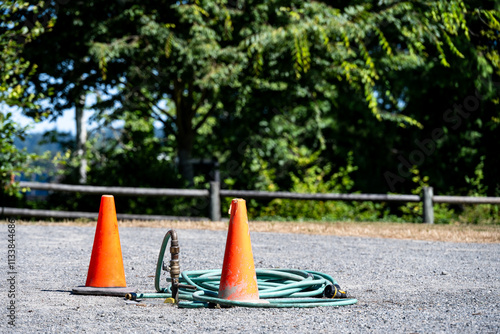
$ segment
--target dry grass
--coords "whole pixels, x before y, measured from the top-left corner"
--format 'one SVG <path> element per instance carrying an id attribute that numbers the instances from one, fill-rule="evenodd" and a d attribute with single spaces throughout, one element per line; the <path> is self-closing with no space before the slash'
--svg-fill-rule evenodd
<path id="1" fill-rule="evenodd" d="M 261 232 L 292 233 L 303 234 L 328 235 L 362 237 L 388 238 L 418 240 L 481 243 L 500 243 L 500 226 L 490 225 L 434 225 L 407 223 L 394 223 L 378 222 L 374 223 L 350 222 L 319 223 L 313 222 L 252 222 L 250 224 L 250 231 Z M 148 227 L 170 229 L 194 229 L 227 230 L 227 222 L 195 221 L 134 221 L 120 221 L 119 227 Z M 95 226 L 95 222 L 80 222 L 76 221 L 56 222 L 18 222 L 24 224 L 80 226 Z"/>

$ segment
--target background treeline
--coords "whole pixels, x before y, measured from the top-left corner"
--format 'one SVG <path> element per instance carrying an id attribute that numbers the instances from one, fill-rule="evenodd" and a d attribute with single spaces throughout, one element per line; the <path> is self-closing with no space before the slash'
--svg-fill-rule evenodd
<path id="1" fill-rule="evenodd" d="M 255 0 L 80 2 L 59 0 L 42 2 L 5 1 L 1 5 L 2 81 L 0 100 L 37 120 L 57 118 L 66 109 L 75 108 L 77 117 L 93 109 L 93 120 L 100 125 L 85 136 L 85 129 L 78 125 L 76 139 L 66 134 L 46 133 L 45 142 L 60 142 L 62 153 L 51 160 L 54 167 L 13 147 L 12 138 L 22 136 L 24 131 L 4 111 L 0 133 L 2 183 L 8 184 L 10 173 L 28 172 L 30 168 L 55 171 L 58 182 L 137 187 L 207 187 L 214 170 L 207 164 L 197 164 L 193 159 L 217 160 L 223 188 L 308 192 L 419 193 L 424 185 L 433 186 L 435 194 L 500 196 L 500 55 L 500 11 L 496 1 L 301 1 Z M 419 220 L 419 205 L 251 200 L 249 204 L 252 217 L 294 219 Z M 200 201 L 189 199 L 124 198 L 119 206 L 120 212 L 152 214 L 207 215 L 208 208 Z M 4 200 L 13 205 L 86 211 L 96 209 L 96 197 L 55 193 L 43 202 L 32 202 L 14 195 L 14 187 L 6 187 Z M 498 206 L 436 207 L 437 221 L 499 221 Z"/>

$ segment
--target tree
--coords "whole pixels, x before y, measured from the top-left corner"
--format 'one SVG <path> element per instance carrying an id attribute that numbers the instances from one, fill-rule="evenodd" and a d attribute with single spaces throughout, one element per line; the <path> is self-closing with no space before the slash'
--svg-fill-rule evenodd
<path id="1" fill-rule="evenodd" d="M 319 1 L 280 9 L 292 19 L 288 25 L 266 25 L 266 29 L 256 36 L 252 50 L 261 60 L 257 62 L 258 75 L 247 75 L 244 84 L 246 95 L 239 95 L 240 100 L 250 100 L 237 123 L 231 116 L 220 121 L 220 131 L 227 129 L 226 139 L 239 123 L 244 124 L 235 132 L 248 135 L 247 144 L 243 150 L 229 152 L 232 161 L 244 161 L 242 170 L 255 175 L 251 180 L 240 178 L 239 187 L 259 182 L 276 189 L 287 189 L 290 185 L 290 172 L 296 173 L 299 162 L 321 150 L 314 164 L 343 163 L 349 151 L 353 151 L 359 171 L 354 176 L 358 189 L 378 193 L 383 189 L 395 191 L 387 186 L 383 173 L 398 170 L 398 155 L 410 148 L 408 155 L 415 149 L 414 139 L 430 132 L 439 124 L 427 121 L 431 118 L 442 117 L 443 110 L 428 105 L 417 109 L 412 106 L 427 102 L 420 72 L 433 69 L 427 80 L 450 88 L 449 76 L 452 71 L 462 84 L 472 83 L 479 78 L 477 71 L 470 71 L 465 75 L 459 70 L 463 57 L 459 50 L 472 50 L 466 59 L 471 64 L 483 64 L 490 74 L 497 67 L 494 45 L 499 32 L 494 23 L 498 12 L 492 9 L 474 10 L 476 3 L 452 2 L 415 2 L 409 3 L 387 2 L 377 3 L 360 1 L 333 8 Z M 489 86 L 488 99 L 495 100 L 491 82 L 496 78 L 486 72 L 482 76 Z M 494 39 L 481 42 L 469 36 L 471 30 Z M 459 176 L 457 171 L 446 176 L 449 188 Z M 413 188 L 412 182 L 405 182 L 397 191 L 407 192 Z M 263 181 L 263 170 L 277 172 L 269 177 L 275 181 Z M 484 47 L 488 49 L 490 60 L 477 51 Z M 446 168 L 441 167 L 438 172 L 446 175 Z M 271 16 L 261 12 L 264 21 Z M 435 165 L 423 165 L 431 171 Z M 441 97 L 441 104 L 450 103 Z M 240 147 L 237 142 L 229 147 Z M 451 71 L 447 66 L 455 66 Z"/>
<path id="2" fill-rule="evenodd" d="M 414 176 L 409 170 L 415 165 L 421 177 L 428 177 L 430 184 L 435 187 L 435 193 L 470 194 L 488 194 L 498 196 L 500 188 L 500 180 L 494 171 L 500 167 L 493 139 L 499 135 L 499 95 L 500 69 L 498 60 L 499 24 L 500 14 L 493 2 L 466 1 L 460 4 L 459 10 L 465 22 L 464 29 L 449 29 L 445 42 L 449 39 L 455 47 L 445 50 L 446 57 L 440 57 L 440 49 L 424 44 L 431 61 L 416 70 L 402 72 L 400 77 L 388 72 L 388 77 L 394 90 L 401 92 L 406 114 L 421 121 L 423 128 L 417 131 L 400 131 L 395 138 L 399 138 L 390 147 L 393 153 L 386 171 L 394 174 L 390 190 L 401 192 L 409 191 L 414 184 L 411 180 Z M 484 173 L 483 183 L 488 185 L 488 192 L 478 192 L 470 181 L 477 172 Z M 450 24 L 450 20 L 443 20 L 443 25 Z M 439 17 L 445 17 L 442 13 Z"/>
<path id="3" fill-rule="evenodd" d="M 233 176 L 233 186 L 267 189 L 290 189 L 293 175 L 302 175 L 313 164 L 320 165 L 333 164 L 332 175 L 344 164 L 349 152 L 353 150 L 354 164 L 360 168 L 354 178 L 358 189 L 378 192 L 387 188 L 384 173 L 392 170 L 397 177 L 399 154 L 406 158 L 415 148 L 414 139 L 427 138 L 438 125 L 447 101 L 440 100 L 440 112 L 431 112 L 422 102 L 439 98 L 422 84 L 444 88 L 438 93 L 463 97 L 465 90 L 451 88 L 448 77 L 454 75 L 455 85 L 465 87 L 479 78 L 476 70 L 460 77 L 460 67 L 467 65 L 470 70 L 480 65 L 487 103 L 495 109 L 495 89 L 492 83 L 497 76 L 498 10 L 480 7 L 480 3 L 472 1 L 401 2 L 391 1 L 363 1 L 337 2 L 335 7 L 324 1 L 197 1 L 114 2 L 97 8 L 90 3 L 65 5 L 57 14 L 58 19 L 51 35 L 31 45 L 28 53 L 44 67 L 34 84 L 38 91 L 56 91 L 52 99 L 56 111 L 73 106 L 84 90 L 102 96 L 94 106 L 105 125 L 131 112 L 146 119 L 153 118 L 163 125 L 166 146 L 174 147 L 184 179 L 191 180 L 193 173 L 190 157 L 216 155 L 223 163 L 236 162 L 242 175 L 226 168 L 226 176 Z M 440 163 L 439 173 L 430 176 L 437 180 L 446 170 L 445 161 L 435 155 L 419 166 L 428 171 Z M 493 170 L 492 150 L 485 151 L 477 141 L 470 147 L 487 156 L 484 170 Z M 471 129 L 453 138 L 444 147 L 455 147 L 461 136 L 468 136 L 478 129 Z M 443 190 L 459 174 L 457 170 L 443 178 Z M 398 191 L 412 190 L 412 182 L 398 183 Z M 478 155 L 463 165 L 469 172 Z M 496 129 L 494 116 L 486 121 L 490 129 Z M 492 139 L 494 131 L 483 137 Z M 53 55 L 46 50 L 60 50 Z M 467 155 L 457 155 L 455 150 L 448 157 Z"/>
<path id="4" fill-rule="evenodd" d="M 234 18 L 244 20 L 244 12 L 224 1 L 206 2 L 191 1 L 187 2 L 164 1 L 151 4 L 134 4 L 122 12 L 102 24 L 109 26 L 121 22 L 130 28 L 126 35 L 112 35 L 95 42 L 91 50 L 101 66 L 101 71 L 107 74 L 110 64 L 126 64 L 117 93 L 110 99 L 96 107 L 106 108 L 118 102 L 113 112 L 114 118 L 128 110 L 141 110 L 146 117 L 152 117 L 163 124 L 165 137 L 174 139 L 181 173 L 189 184 L 193 184 L 193 168 L 191 160 L 197 136 L 210 117 L 215 117 L 224 110 L 221 97 L 226 87 L 238 87 L 240 70 L 247 61 L 246 51 L 238 47 L 240 38 L 233 34 L 233 22 Z"/>
<path id="5" fill-rule="evenodd" d="M 30 63 L 30 69 L 37 68 L 37 75 L 30 78 L 30 83 L 32 90 L 41 93 L 37 109 L 27 105 L 23 112 L 36 119 L 54 119 L 58 117 L 66 110 L 73 108 L 75 109 L 77 131 L 74 150 L 80 162 L 78 167 L 79 171 L 78 182 L 85 183 L 86 178 L 86 130 L 83 122 L 86 96 L 90 94 L 98 94 L 117 84 L 117 78 L 113 74 L 113 66 L 110 66 L 108 73 L 108 82 L 105 82 L 98 65 L 89 54 L 90 43 L 102 33 L 100 22 L 105 21 L 108 16 L 123 10 L 123 3 L 101 3 L 97 9 L 92 2 L 77 3 L 63 0 L 45 2 L 39 13 L 37 22 L 50 22 L 51 31 L 26 44 L 22 54 Z M 17 20 L 21 21 L 32 16 L 22 11 L 16 14 Z"/>
<path id="6" fill-rule="evenodd" d="M 20 126 L 13 121 L 9 108 L 37 108 L 36 100 L 44 96 L 29 89 L 29 79 L 34 73 L 36 66 L 23 58 L 21 54 L 25 45 L 40 36 L 45 30 L 50 29 L 52 22 L 48 22 L 45 27 L 38 21 L 29 25 L 25 21 L 18 18 L 18 12 L 28 13 L 32 16 L 38 13 L 41 3 L 30 4 L 18 1 L 3 1 L 0 5 L 0 45 L 2 50 L 0 54 L 0 106 L 3 110 L 0 114 L 0 193 L 5 191 L 10 195 L 14 195 L 18 189 L 12 181 L 11 177 L 15 174 L 32 171 L 28 163 L 38 156 L 29 154 L 24 150 L 19 150 L 14 144 L 14 138 L 24 139 L 26 128 Z"/>
<path id="7" fill-rule="evenodd" d="M 247 124 L 247 119 L 265 117 L 265 106 L 252 104 L 252 100 L 266 103 L 270 109 L 281 109 L 288 103 L 306 106 L 307 114 L 323 114 L 327 117 L 336 93 L 345 87 L 358 97 L 363 98 L 376 119 L 394 120 L 402 126 L 423 126 L 414 118 L 405 116 L 398 107 L 398 97 L 393 95 L 390 89 L 383 90 L 391 107 L 380 106 L 376 95 L 385 84 L 386 73 L 421 67 L 428 57 L 424 43 L 436 48 L 442 64 L 446 64 L 445 45 L 453 52 L 458 52 L 449 35 L 467 31 L 460 0 L 448 4 L 406 3 L 384 3 L 377 6 L 365 1 L 337 9 L 323 2 L 304 3 L 292 0 L 287 7 L 271 1 L 228 2 L 224 1 L 188 1 L 184 2 L 160 2 L 158 7 L 151 5 L 133 5 L 102 24 L 108 26 L 127 21 L 129 35 L 110 35 L 102 41 L 96 41 L 91 49 L 105 74 L 110 64 L 126 64 L 126 71 L 122 75 L 123 88 L 105 106 L 119 101 L 118 114 L 129 108 L 144 110 L 162 122 L 167 136 L 172 133 L 175 137 L 181 171 L 188 180 L 192 179 L 192 169 L 189 162 L 195 143 L 195 135 L 211 115 L 218 119 L 228 114 L 231 119 L 241 116 L 243 124 Z M 316 141 L 322 142 L 322 131 L 318 128 Z M 389 41 L 384 30 L 392 34 Z M 250 107 L 260 112 L 249 112 Z M 161 12 L 160 7 L 170 9 Z"/>

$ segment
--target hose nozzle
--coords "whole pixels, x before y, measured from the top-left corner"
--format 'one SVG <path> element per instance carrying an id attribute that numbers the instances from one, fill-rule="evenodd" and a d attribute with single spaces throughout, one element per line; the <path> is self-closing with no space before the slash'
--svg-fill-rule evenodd
<path id="1" fill-rule="evenodd" d="M 347 294 L 345 291 L 341 290 L 340 286 L 337 284 L 329 284 L 325 286 L 324 291 L 324 296 L 327 298 L 347 298 Z"/>

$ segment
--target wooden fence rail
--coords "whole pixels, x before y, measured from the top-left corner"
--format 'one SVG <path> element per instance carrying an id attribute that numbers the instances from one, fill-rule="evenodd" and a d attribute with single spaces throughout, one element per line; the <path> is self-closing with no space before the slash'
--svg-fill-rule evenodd
<path id="1" fill-rule="evenodd" d="M 368 194 L 308 193 L 276 192 L 270 192 L 247 190 L 229 190 L 220 188 L 220 182 L 210 182 L 210 189 L 137 188 L 125 187 L 109 187 L 31 182 L 20 182 L 20 186 L 24 188 L 64 192 L 75 192 L 93 194 L 108 194 L 120 196 L 132 196 L 189 197 L 208 198 L 211 221 L 217 221 L 221 219 L 220 199 L 224 197 L 261 198 L 273 199 L 277 198 L 301 200 L 340 201 L 367 201 L 390 202 L 423 202 L 423 223 L 434 223 L 433 203 L 439 203 L 490 204 L 500 204 L 500 197 L 474 197 L 452 196 L 434 196 L 432 187 L 427 187 L 423 189 L 422 195 Z M 97 213 L 79 212 L 70 212 L 46 210 L 35 210 L 0 207 L 0 213 L 17 216 L 30 216 L 64 218 L 97 218 Z M 178 220 L 207 220 L 203 217 L 181 217 L 154 215 L 141 215 L 117 214 L 118 219 L 156 219 L 167 220 L 171 219 Z"/>
<path id="2" fill-rule="evenodd" d="M 144 188 L 122 187 L 93 186 L 79 185 L 74 185 L 51 183 L 29 182 L 20 182 L 20 187 L 41 190 L 47 190 L 63 192 L 74 192 L 92 194 L 109 194 L 127 196 L 158 196 L 173 197 L 177 196 L 192 197 L 208 197 L 210 191 L 202 189 L 183 189 L 161 188 Z"/>
<path id="3" fill-rule="evenodd" d="M 241 190 L 224 190 L 220 189 L 220 195 L 224 197 L 236 197 L 259 198 L 266 198 L 273 199 L 277 198 L 286 199 L 309 200 L 317 200 L 358 201 L 400 202 L 418 202 L 422 199 L 417 195 L 398 195 L 376 194 L 351 194 L 329 193 L 302 193 L 280 192 L 249 191 Z"/>
<path id="4" fill-rule="evenodd" d="M 5 208 L 0 208 L 0 214 L 14 216 L 34 217 L 57 218 L 69 218 L 73 219 L 84 218 L 93 219 L 97 220 L 98 216 L 98 212 L 88 212 L 66 211 L 44 210 L 24 209 L 3 207 Z M 123 220 L 182 220 L 197 221 L 210 220 L 206 217 L 181 217 L 177 216 L 155 215 L 120 214 L 118 213 L 116 218 Z"/>

